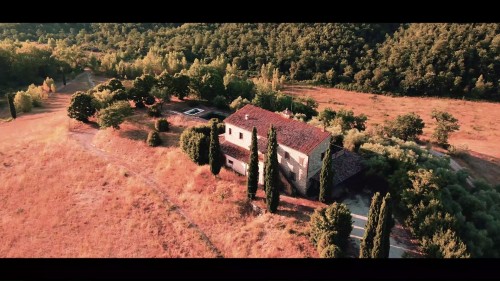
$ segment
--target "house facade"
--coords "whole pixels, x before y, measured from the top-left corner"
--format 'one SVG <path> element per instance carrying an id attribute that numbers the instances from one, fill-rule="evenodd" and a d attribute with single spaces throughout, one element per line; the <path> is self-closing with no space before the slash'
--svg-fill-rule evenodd
<path id="1" fill-rule="evenodd" d="M 225 156 L 225 165 L 243 175 L 247 174 L 252 132 L 253 127 L 257 128 L 259 157 L 259 185 L 264 183 L 263 173 L 264 165 L 264 155 L 267 151 L 267 134 L 271 124 L 276 128 L 278 147 L 278 160 L 282 173 L 288 180 L 302 195 L 306 195 L 309 187 L 314 184 L 314 177 L 321 169 L 323 156 L 327 149 L 331 138 L 329 133 L 300 121 L 290 119 L 287 111 L 282 114 L 268 111 L 252 105 L 247 105 L 225 119 L 225 133 L 219 136 L 222 151 Z"/>

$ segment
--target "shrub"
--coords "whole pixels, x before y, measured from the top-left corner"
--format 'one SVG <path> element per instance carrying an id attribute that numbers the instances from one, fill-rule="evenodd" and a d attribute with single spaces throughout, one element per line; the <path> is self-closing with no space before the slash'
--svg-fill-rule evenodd
<path id="1" fill-rule="evenodd" d="M 157 99 L 160 105 L 160 108 L 162 108 L 163 104 L 166 102 L 170 102 L 171 98 L 171 95 L 168 88 L 164 87 L 162 88 L 155 86 L 151 89 L 150 94 Z"/>
<path id="2" fill-rule="evenodd" d="M 112 78 L 107 84 L 108 89 L 109 89 L 113 92 L 119 90 L 125 90 L 125 88 L 121 82 L 121 81 L 115 78 Z"/>
<path id="3" fill-rule="evenodd" d="M 26 92 L 28 94 L 32 97 L 32 105 L 35 107 L 41 107 L 42 103 L 42 100 L 47 98 L 48 97 L 47 93 L 44 92 L 42 87 L 40 86 L 38 86 L 38 87 L 33 84 L 31 84 Z"/>
<path id="4" fill-rule="evenodd" d="M 209 136 L 199 131 L 197 127 L 193 127 L 187 129 L 183 131 L 180 138 L 181 148 L 193 161 L 199 165 L 203 165 L 208 163 L 209 140 Z"/>
<path id="5" fill-rule="evenodd" d="M 227 108 L 227 101 L 225 97 L 220 95 L 218 95 L 213 99 L 212 103 L 214 106 L 220 109 L 224 109 Z"/>
<path id="6" fill-rule="evenodd" d="M 344 132 L 354 128 L 359 130 L 360 131 L 364 131 L 366 126 L 367 116 L 363 114 L 361 114 L 357 116 L 355 116 L 352 110 L 339 109 L 336 113 L 335 117 L 331 123 L 330 121 L 330 125 L 337 125 L 341 127 Z"/>
<path id="7" fill-rule="evenodd" d="M 128 102 L 124 101 L 114 102 L 111 106 L 100 110 L 98 114 L 98 123 L 101 128 L 113 127 L 115 129 L 120 129 L 119 125 L 124 121 L 124 118 L 131 115 L 132 111 Z"/>
<path id="8" fill-rule="evenodd" d="M 27 112 L 31 112 L 32 108 L 32 97 L 27 93 L 23 91 L 18 91 L 15 96 L 14 101 L 16 111 Z"/>
<path id="9" fill-rule="evenodd" d="M 156 101 L 154 97 L 150 95 L 149 95 L 145 97 L 144 100 L 144 104 L 149 105 L 153 105 Z"/>
<path id="10" fill-rule="evenodd" d="M 114 100 L 114 96 L 109 89 L 104 88 L 100 91 L 97 91 L 93 93 L 93 97 L 97 103 L 95 103 L 95 107 L 98 109 L 102 109 L 107 107 L 111 105 L 112 104 Z"/>
<path id="11" fill-rule="evenodd" d="M 432 238 L 424 238 L 422 242 L 422 249 L 426 256 L 430 258 L 468 258 L 471 256 L 467 252 L 467 247 L 457 235 L 454 231 L 449 229 L 446 231 L 440 230 L 433 235 Z"/>
<path id="12" fill-rule="evenodd" d="M 70 105 L 68 108 L 68 116 L 79 121 L 84 122 L 88 122 L 88 118 L 94 115 L 96 111 L 96 109 L 91 96 L 82 92 L 77 92 L 72 95 Z"/>
<path id="13" fill-rule="evenodd" d="M 169 131 L 169 123 L 166 119 L 162 118 L 157 120 L 156 119 L 155 125 L 155 129 L 159 132 L 164 132 Z"/>
<path id="14" fill-rule="evenodd" d="M 150 117 L 160 117 L 161 115 L 161 113 L 158 107 L 159 106 L 154 105 L 150 107 L 149 107 L 147 112 Z"/>
<path id="15" fill-rule="evenodd" d="M 322 249 L 322 250 L 320 253 L 320 257 L 323 258 L 339 258 L 343 257 L 343 254 L 341 249 L 337 246 L 333 244 L 332 244 Z"/>
<path id="16" fill-rule="evenodd" d="M 128 100 L 128 95 L 126 91 L 122 89 L 119 89 L 112 92 L 113 97 L 113 101 L 117 101 L 121 100 L 126 101 Z"/>
<path id="17" fill-rule="evenodd" d="M 362 144 L 366 142 L 366 137 L 365 133 L 358 131 L 358 129 L 352 129 L 347 132 L 347 133 L 344 138 L 343 141 L 344 148 L 348 149 L 348 150 L 357 152 Z"/>
<path id="18" fill-rule="evenodd" d="M 332 243 L 344 251 L 347 246 L 349 237 L 352 230 L 352 219 L 350 211 L 345 204 L 340 204 L 335 202 L 326 208 L 318 209 L 312 214 L 310 221 L 310 239 L 314 246 L 318 247 L 320 245 L 325 248 L 325 238 L 331 246 Z"/>
<path id="19" fill-rule="evenodd" d="M 208 164 L 209 156 L 209 144 L 210 142 L 211 120 L 207 125 L 203 125 L 189 128 L 183 131 L 180 137 L 180 145 L 182 150 L 196 163 L 200 165 Z M 224 133 L 225 127 L 223 123 L 217 123 L 218 134 Z"/>
<path id="20" fill-rule="evenodd" d="M 155 147 L 161 144 L 162 142 L 162 141 L 159 134 L 156 130 L 152 130 L 154 131 L 150 131 L 147 138 L 147 144 L 150 146 Z"/>
<path id="21" fill-rule="evenodd" d="M 386 123 L 384 130 L 386 134 L 390 137 L 396 137 L 401 139 L 405 141 L 410 140 L 415 140 L 418 136 L 423 134 L 423 129 L 425 125 L 423 121 L 420 116 L 412 112 L 407 114 L 402 115 L 398 115 L 395 120 L 390 121 Z"/>
<path id="22" fill-rule="evenodd" d="M 56 92 L 56 88 L 54 80 L 51 78 L 47 77 L 44 81 L 42 86 L 44 91 L 48 92 L 52 92 L 54 93 Z"/>
<path id="23" fill-rule="evenodd" d="M 235 111 L 243 107 L 251 102 L 246 99 L 239 96 L 239 97 L 232 101 L 230 105 L 229 106 L 231 110 Z"/>

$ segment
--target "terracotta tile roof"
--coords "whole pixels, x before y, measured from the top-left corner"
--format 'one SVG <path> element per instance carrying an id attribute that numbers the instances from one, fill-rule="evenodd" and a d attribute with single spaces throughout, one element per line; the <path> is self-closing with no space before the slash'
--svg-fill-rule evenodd
<path id="1" fill-rule="evenodd" d="M 362 163 L 362 157 L 355 153 L 344 149 L 338 152 L 333 155 L 333 163 L 334 175 L 333 182 L 335 186 L 341 183 L 360 172 L 363 168 Z M 312 177 L 319 182 L 321 170 Z"/>
<path id="2" fill-rule="evenodd" d="M 222 153 L 223 153 L 243 162 L 248 163 L 250 154 L 250 151 L 245 149 L 230 142 L 225 140 L 224 134 L 220 134 L 222 135 L 219 135 L 219 140 L 220 146 Z M 259 156 L 259 160 L 263 162 L 263 157 L 260 153 Z"/>
<path id="3" fill-rule="evenodd" d="M 258 141 L 258 149 L 260 153 L 266 154 L 267 152 L 267 148 L 268 142 L 266 137 L 260 137 L 262 138 L 258 138 L 257 143 Z"/>
<path id="4" fill-rule="evenodd" d="M 318 145 L 324 140 L 330 136 L 329 132 L 324 132 L 320 129 L 300 121 L 286 118 L 279 114 L 251 105 L 246 105 L 228 117 L 223 121 L 226 123 L 231 124 L 249 131 L 255 126 L 257 130 L 258 135 L 267 139 L 267 133 L 271 124 L 273 124 L 276 129 L 278 143 L 284 145 L 301 152 L 308 154 Z M 244 119 L 247 114 L 248 116 L 248 120 Z"/>

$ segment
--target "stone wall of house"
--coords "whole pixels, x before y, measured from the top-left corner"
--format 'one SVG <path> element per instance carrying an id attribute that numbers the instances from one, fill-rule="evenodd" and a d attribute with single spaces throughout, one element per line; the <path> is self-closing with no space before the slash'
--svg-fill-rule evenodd
<path id="1" fill-rule="evenodd" d="M 290 179 L 292 178 L 292 171 L 295 175 L 295 181 L 292 181 L 295 186 L 302 195 L 306 194 L 306 191 L 309 180 L 315 173 L 321 169 L 322 162 L 321 153 L 324 153 L 327 149 L 330 141 L 330 137 L 322 142 L 311 152 L 309 156 L 303 153 L 286 146 L 279 144 L 278 147 L 278 161 L 287 177 Z M 251 144 L 251 132 L 235 126 L 231 124 L 226 124 L 225 139 L 230 142 L 243 148 L 248 150 Z M 264 184 L 263 171 L 264 166 L 262 162 L 259 162 L 259 184 Z M 245 175 L 247 171 L 238 173 Z M 288 151 L 288 158 L 284 157 Z M 240 168 L 232 168 L 236 170 Z M 242 162 L 235 159 L 235 161 Z"/>
<path id="2" fill-rule="evenodd" d="M 225 166 L 226 164 L 226 166 L 231 168 L 238 173 L 242 175 L 246 175 L 247 167 L 247 163 L 241 161 L 230 156 L 226 154 L 225 156 L 226 160 Z"/>
<path id="3" fill-rule="evenodd" d="M 331 137 L 328 137 L 317 146 L 309 155 L 308 177 L 312 177 L 313 176 L 321 169 L 322 165 L 322 161 L 321 154 L 326 152 L 328 148 Z"/>
<path id="4" fill-rule="evenodd" d="M 249 150 L 251 143 L 251 132 L 235 126 L 231 124 L 226 123 L 225 126 L 225 132 L 224 136 L 226 140 L 247 150 Z M 241 133 L 241 137 L 243 138 L 240 138 L 240 132 Z"/>
<path id="5" fill-rule="evenodd" d="M 295 173 L 295 181 L 291 181 L 294 185 L 300 192 L 305 194 L 307 183 L 307 169 L 308 157 L 303 153 L 295 150 L 283 145 L 278 145 L 278 160 L 287 178 L 291 180 L 291 172 Z M 286 152 L 288 152 L 288 160 L 285 156 Z"/>

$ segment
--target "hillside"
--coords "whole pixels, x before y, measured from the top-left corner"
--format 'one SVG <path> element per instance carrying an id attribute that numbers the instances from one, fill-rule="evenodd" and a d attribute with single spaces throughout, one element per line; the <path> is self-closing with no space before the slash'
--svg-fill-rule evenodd
<path id="1" fill-rule="evenodd" d="M 97 66 L 109 75 L 135 77 L 143 72 L 179 71 L 193 63 L 195 59 L 211 61 L 222 55 L 226 60 L 251 75 L 259 72 L 263 64 L 272 64 L 291 81 L 305 81 L 330 85 L 340 88 L 367 92 L 417 96 L 442 96 L 472 99 L 500 100 L 498 80 L 500 73 L 499 55 L 500 43 L 499 24 L 336 24 L 272 24 L 268 23 L 250 24 L 152 24 L 125 23 L 121 24 L 104 23 L 100 24 L 3 24 L 4 30 L 0 39 L 29 40 L 50 44 L 56 38 L 69 47 L 74 45 L 82 51 L 102 52 L 106 55 L 101 58 L 89 53 L 78 64 Z M 0 70 L 4 60 L 0 51 Z"/>

